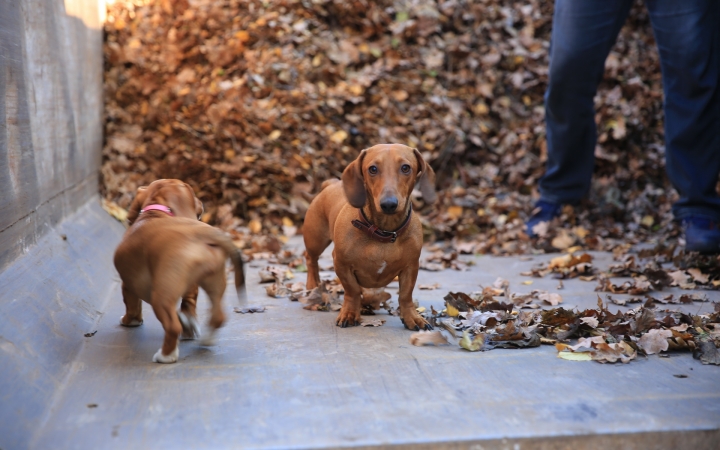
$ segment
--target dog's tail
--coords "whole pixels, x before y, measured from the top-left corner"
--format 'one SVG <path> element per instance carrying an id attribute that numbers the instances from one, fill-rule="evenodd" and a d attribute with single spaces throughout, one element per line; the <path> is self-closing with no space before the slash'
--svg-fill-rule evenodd
<path id="1" fill-rule="evenodd" d="M 327 187 L 340 181 L 340 180 L 336 178 L 332 178 L 325 181 L 321 184 L 321 191 L 325 189 Z"/>
<path id="2" fill-rule="evenodd" d="M 239 301 L 242 306 L 247 305 L 247 294 L 245 284 L 245 280 L 242 256 L 241 250 L 235 246 L 229 234 L 213 227 L 208 226 L 202 229 L 209 230 L 205 234 L 211 244 L 215 245 L 224 250 L 226 254 L 231 260 L 234 270 L 234 281 Z"/>

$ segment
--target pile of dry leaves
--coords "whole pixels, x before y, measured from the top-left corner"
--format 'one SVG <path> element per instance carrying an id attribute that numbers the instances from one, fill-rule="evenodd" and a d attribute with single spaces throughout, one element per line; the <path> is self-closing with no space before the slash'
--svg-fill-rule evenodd
<path id="1" fill-rule="evenodd" d="M 439 207 L 423 209 L 422 199 L 416 198 L 430 236 L 471 240 L 472 253 L 519 254 L 532 248 L 522 229 L 546 160 L 542 96 L 547 82 L 547 60 L 553 8 L 552 1 L 460 0 L 278 0 L 117 0 L 109 3 L 105 34 L 105 143 L 101 185 L 105 199 L 126 209 L 139 186 L 161 177 L 181 178 L 191 184 L 206 206 L 205 221 L 246 234 L 290 235 L 298 230 L 309 200 L 326 178 L 337 177 L 361 149 L 380 142 L 398 142 L 419 148 L 438 173 Z M 638 2 L 607 62 L 605 76 L 596 100 L 599 137 L 593 192 L 584 208 L 565 210 L 563 219 L 568 228 L 558 234 L 555 225 L 545 230 L 537 246 L 545 250 L 563 249 L 577 244 L 592 248 L 606 248 L 660 231 L 666 240 L 675 237 L 669 214 L 673 194 L 664 175 L 661 88 L 658 58 L 644 5 Z M 277 245 L 268 241 L 256 250 Z"/>
<path id="2" fill-rule="evenodd" d="M 619 262 L 601 274 L 592 266 L 592 256 L 586 253 L 561 255 L 523 275 L 538 277 L 550 274 L 559 280 L 558 289 L 563 289 L 562 279 L 577 278 L 587 281 L 599 280 L 596 290 L 633 296 L 618 298 L 607 295 L 609 303 L 624 306 L 640 302 L 638 308 L 612 313 L 598 295 L 597 309 L 569 310 L 562 307 L 563 299 L 559 293 L 537 290 L 522 294 L 511 292 L 509 281 L 501 278 L 476 293 L 450 292 L 444 297 L 445 307 L 439 312 L 431 305 L 429 310 L 416 304 L 417 310 L 430 324 L 442 331 L 420 331 L 409 336 L 413 345 L 443 345 L 453 341 L 468 351 L 484 351 L 496 348 L 531 348 L 546 344 L 555 345 L 560 358 L 571 360 L 627 363 L 639 356 L 656 354 L 670 350 L 687 350 L 704 363 L 720 365 L 720 303 L 714 303 L 714 313 L 695 315 L 663 308 L 670 304 L 689 304 L 709 301 L 705 294 L 696 292 L 685 294 L 659 294 L 663 289 L 671 286 L 686 290 L 715 289 L 717 275 L 708 275 L 696 268 L 669 271 L 657 267 L 661 258 L 658 251 L 647 251 L 653 255 L 642 268 L 637 261 L 644 261 L 639 255 L 616 255 Z M 267 295 L 274 298 L 284 298 L 301 303 L 307 311 L 340 311 L 342 303 L 343 288 L 337 277 L 322 280 L 317 288 L 308 290 L 302 281 L 295 281 L 296 273 L 307 272 L 299 256 L 287 250 L 274 255 L 256 253 L 254 257 L 269 258 L 270 265 L 259 270 L 259 281 L 266 284 Z M 376 305 L 363 310 L 363 315 L 375 315 L 374 310 L 383 309 L 391 316 L 399 315 L 390 294 L 381 289 L 364 291 L 364 300 L 371 300 Z M 429 254 L 428 261 L 458 261 L 437 250 Z M 362 326 L 382 326 L 387 320 L 377 317 L 371 318 L 363 317 Z M 611 281 L 613 277 L 630 277 L 632 281 L 626 281 L 618 286 Z M 418 284 L 418 289 L 436 290 L 440 287 L 437 283 L 433 285 Z M 320 267 L 324 271 L 331 271 L 333 267 Z M 529 280 L 520 284 L 528 285 L 533 283 Z"/>
<path id="3" fill-rule="evenodd" d="M 462 348 L 471 351 L 484 351 L 496 348 L 530 348 L 546 344 L 555 345 L 560 358 L 571 360 L 594 360 L 602 363 L 629 362 L 639 355 L 650 355 L 672 350 L 688 350 L 704 364 L 720 364 L 720 304 L 715 303 L 715 312 L 705 315 L 693 315 L 677 311 L 656 309 L 651 298 L 638 308 L 623 312 L 611 313 L 598 296 L 598 309 L 573 311 L 558 307 L 552 309 L 527 311 L 523 308 L 538 306 L 527 303 L 528 297 L 556 305 L 563 300 L 558 294 L 532 292 L 529 296 L 509 296 L 506 303 L 496 300 L 497 295 L 507 295 L 507 286 L 502 290 L 497 288 L 497 281 L 494 287 L 486 288 L 480 293 L 472 296 L 462 293 L 449 293 L 445 298 L 446 309 L 439 313 L 433 309 L 424 315 L 432 324 L 450 333 Z M 416 345 L 448 343 L 444 337 L 437 331 L 416 333 L 410 340 Z M 570 346 L 570 339 L 578 339 Z"/>

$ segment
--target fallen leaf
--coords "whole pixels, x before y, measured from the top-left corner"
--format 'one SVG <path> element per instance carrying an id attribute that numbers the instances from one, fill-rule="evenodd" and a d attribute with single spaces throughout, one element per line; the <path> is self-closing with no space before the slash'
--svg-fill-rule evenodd
<path id="1" fill-rule="evenodd" d="M 459 342 L 460 347 L 472 352 L 478 351 L 482 349 L 484 344 L 484 337 L 481 333 L 471 338 L 469 333 L 465 330 L 462 335 L 462 337 Z"/>
<path id="2" fill-rule="evenodd" d="M 685 323 L 680 325 L 672 327 L 670 329 L 678 332 L 684 332 L 688 329 L 689 325 Z"/>
<path id="3" fill-rule="evenodd" d="M 315 288 L 310 291 L 304 296 L 297 297 L 297 301 L 305 305 L 303 309 L 314 311 L 336 311 L 341 308 L 341 304 L 335 292 L 332 291 L 332 285 L 327 281 L 323 280 L 318 287 Z"/>
<path id="4" fill-rule="evenodd" d="M 494 327 L 498 322 L 501 317 L 501 313 L 487 311 L 485 312 L 476 311 L 472 311 L 465 320 L 461 321 L 462 326 L 468 328 L 472 327 L 477 324 L 491 326 L 489 327 Z"/>
<path id="5" fill-rule="evenodd" d="M 636 358 L 637 352 L 625 342 L 621 341 L 622 342 L 609 344 L 605 343 L 598 344 L 594 344 L 595 351 L 591 352 L 591 356 L 594 361 L 605 363 L 614 363 L 619 361 L 625 364 Z"/>
<path id="6" fill-rule="evenodd" d="M 457 317 L 459 314 L 459 310 L 453 306 L 449 304 L 447 304 L 446 308 L 447 314 L 448 316 L 453 317 Z"/>
<path id="7" fill-rule="evenodd" d="M 704 274 L 703 274 L 701 270 L 696 268 L 691 268 L 686 271 L 692 276 L 692 277 L 695 282 L 702 284 L 707 284 L 709 281 L 708 275 Z"/>
<path id="8" fill-rule="evenodd" d="M 695 357 L 700 359 L 703 364 L 707 364 L 720 365 L 720 353 L 717 348 L 713 341 L 708 339 L 700 339 L 698 347 L 695 353 Z"/>
<path id="9" fill-rule="evenodd" d="M 284 281 L 286 272 L 276 267 L 269 266 L 259 271 L 260 283 L 276 282 L 280 283 Z"/>
<path id="10" fill-rule="evenodd" d="M 555 293 L 542 292 L 538 294 L 538 299 L 553 306 L 557 306 L 559 304 L 563 302 L 562 298 L 559 294 Z"/>
<path id="11" fill-rule="evenodd" d="M 432 331 L 423 331 L 415 332 L 411 334 L 409 339 L 411 344 L 415 346 L 436 345 L 441 345 L 448 344 L 447 340 L 440 331 L 436 330 Z"/>
<path id="12" fill-rule="evenodd" d="M 567 310 L 563 308 L 554 308 L 554 309 L 545 311 L 541 311 L 541 323 L 546 326 L 552 327 L 556 327 L 569 324 L 575 322 L 577 315 L 571 311 Z"/>
<path id="13" fill-rule="evenodd" d="M 347 132 L 343 130 L 339 130 L 334 133 L 330 136 L 330 140 L 338 144 L 343 142 L 347 139 L 348 135 L 348 133 Z"/>
<path id="14" fill-rule="evenodd" d="M 376 319 L 371 319 L 369 320 L 363 319 L 361 323 L 362 327 L 378 327 L 383 325 L 386 321 L 385 319 L 375 318 Z"/>
<path id="15" fill-rule="evenodd" d="M 557 357 L 563 359 L 571 361 L 590 361 L 593 359 L 590 352 L 575 352 L 561 351 L 563 352 L 558 352 Z"/>
<path id="16" fill-rule="evenodd" d="M 450 218 L 454 220 L 459 218 L 462 216 L 463 212 L 463 208 L 459 206 L 451 206 L 447 208 L 447 213 Z"/>
<path id="17" fill-rule="evenodd" d="M 678 271 L 670 272 L 668 274 L 673 280 L 672 286 L 678 286 L 684 284 L 686 284 L 688 279 L 688 275 L 683 271 L 679 270 Z"/>
<path id="18" fill-rule="evenodd" d="M 542 238 L 547 237 L 548 233 L 549 222 L 540 222 L 533 226 L 532 231 L 534 234 Z"/>
<path id="19" fill-rule="evenodd" d="M 622 306 L 624 306 L 629 303 L 642 303 L 643 301 L 641 298 L 637 297 L 633 297 L 625 299 L 611 298 L 613 297 L 608 296 L 608 300 L 609 300 L 613 303 Z"/>
<path id="20" fill-rule="evenodd" d="M 399 102 L 403 102 L 407 99 L 409 95 L 408 95 L 407 91 L 401 90 L 397 90 L 399 91 L 393 91 L 391 94 L 395 100 Z"/>
<path id="21" fill-rule="evenodd" d="M 420 264 L 420 269 L 430 271 L 441 271 L 445 270 L 445 266 L 443 264 L 437 263 L 427 262 L 425 261 Z"/>
<path id="22" fill-rule="evenodd" d="M 252 233 L 257 234 L 261 232 L 262 228 L 262 223 L 258 220 L 254 219 L 249 222 L 248 226 L 250 230 Z"/>
<path id="23" fill-rule="evenodd" d="M 102 199 L 102 208 L 115 219 L 121 222 L 126 222 L 128 214 L 128 211 L 118 205 L 114 202 Z"/>
<path id="24" fill-rule="evenodd" d="M 287 296 L 291 293 L 290 290 L 281 283 L 276 282 L 272 284 L 265 287 L 267 295 L 275 298 L 279 298 Z"/>
<path id="25" fill-rule="evenodd" d="M 651 228 L 655 222 L 654 216 L 650 215 L 645 215 L 641 220 L 641 224 L 647 228 Z"/>
<path id="26" fill-rule="evenodd" d="M 449 292 L 444 298 L 447 307 L 451 306 L 459 312 L 465 312 L 470 310 L 475 309 L 479 306 L 479 302 L 473 299 L 465 293 L 461 292 Z"/>
<path id="27" fill-rule="evenodd" d="M 579 338 L 577 344 L 571 346 L 567 346 L 570 350 L 575 351 L 582 348 L 593 349 L 593 344 L 598 344 L 605 343 L 605 338 L 602 336 L 595 336 L 588 338 Z"/>
<path id="28" fill-rule="evenodd" d="M 298 282 L 294 283 L 289 287 L 289 288 L 292 293 L 296 293 L 300 292 L 305 291 L 305 283 L 301 281 Z"/>
<path id="29" fill-rule="evenodd" d="M 589 235 L 589 231 L 581 226 L 577 226 L 572 229 L 572 231 L 578 238 L 583 239 L 587 236 Z"/>
<path id="30" fill-rule="evenodd" d="M 638 344 L 648 355 L 658 353 L 662 351 L 666 351 L 668 348 L 668 338 L 672 337 L 672 331 L 669 330 L 653 329 L 647 332 L 639 339 Z"/>
<path id="31" fill-rule="evenodd" d="M 509 286 L 509 281 L 500 277 L 499 277 L 494 281 L 493 285 L 493 289 L 494 288 L 502 292 L 502 291 L 506 290 Z M 501 295 L 501 293 L 499 293 L 495 295 Z"/>
<path id="32" fill-rule="evenodd" d="M 691 294 L 684 294 L 678 297 L 678 303 L 707 302 L 709 298 L 704 294 L 700 293 L 695 293 Z"/>
<path id="33" fill-rule="evenodd" d="M 552 239 L 551 244 L 554 247 L 559 250 L 564 250 L 572 246 L 575 242 L 575 237 L 571 236 L 566 230 L 562 229 L 558 232 L 556 237 Z"/>

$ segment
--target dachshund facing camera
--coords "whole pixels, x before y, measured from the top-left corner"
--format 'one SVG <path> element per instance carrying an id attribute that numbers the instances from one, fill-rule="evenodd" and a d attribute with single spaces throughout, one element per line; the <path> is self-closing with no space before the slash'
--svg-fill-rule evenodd
<path id="1" fill-rule="evenodd" d="M 418 150 L 399 144 L 382 144 L 365 150 L 343 171 L 342 180 L 330 180 L 323 183 L 323 189 L 313 200 L 307 212 L 303 228 L 308 274 L 306 283 L 308 290 L 317 287 L 320 281 L 318 259 L 330 243 L 334 242 L 333 256 L 335 269 L 345 291 L 344 303 L 335 324 L 342 327 L 360 325 L 362 305 L 368 305 L 377 308 L 378 289 L 386 287 L 397 276 L 399 280 L 399 301 L 400 315 L 405 327 L 411 330 L 433 329 L 414 308 L 412 294 L 416 282 L 423 239 L 422 227 L 419 219 L 413 211 L 410 196 L 417 182 L 427 204 L 436 201 L 433 170 L 424 160 Z"/>

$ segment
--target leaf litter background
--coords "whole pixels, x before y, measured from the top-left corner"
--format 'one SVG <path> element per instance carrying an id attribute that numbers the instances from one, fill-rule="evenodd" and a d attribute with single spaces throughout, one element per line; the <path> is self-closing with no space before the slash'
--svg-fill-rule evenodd
<path id="1" fill-rule="evenodd" d="M 599 291 L 647 294 L 658 280 L 671 276 L 660 265 L 671 262 L 685 277 L 685 286 L 718 288 L 718 260 L 675 251 L 679 233 L 669 210 L 676 195 L 664 173 L 662 89 L 658 55 L 643 2 L 636 3 L 609 57 L 596 101 L 599 140 L 593 186 L 588 199 L 579 208 L 566 208 L 562 218 L 541 231 L 541 238 L 532 243 L 524 233 L 524 220 L 531 211 L 546 158 L 542 97 L 546 86 L 553 3 L 549 1 L 309 0 L 301 1 L 109 0 L 105 36 L 105 137 L 101 190 L 109 208 L 128 208 L 137 188 L 159 178 L 183 178 L 206 204 L 203 220 L 233 233 L 237 244 L 251 252 L 279 252 L 283 239 L 297 233 L 310 200 L 324 179 L 338 176 L 359 151 L 376 143 L 397 142 L 419 148 L 438 174 L 439 204 L 426 206 L 419 195 L 413 199 L 422 216 L 428 240 L 445 240 L 424 264 L 424 269 L 465 268 L 458 253 L 520 254 L 571 249 L 566 258 L 579 246 L 592 250 L 613 250 L 622 267 L 600 277 Z M 585 261 L 538 268 L 532 276 L 591 277 L 598 272 Z M 645 240 L 664 243 L 630 261 L 631 245 Z M 611 283 L 608 276 L 631 276 L 634 280 L 618 287 Z M 641 266 L 640 257 L 651 259 Z"/>

